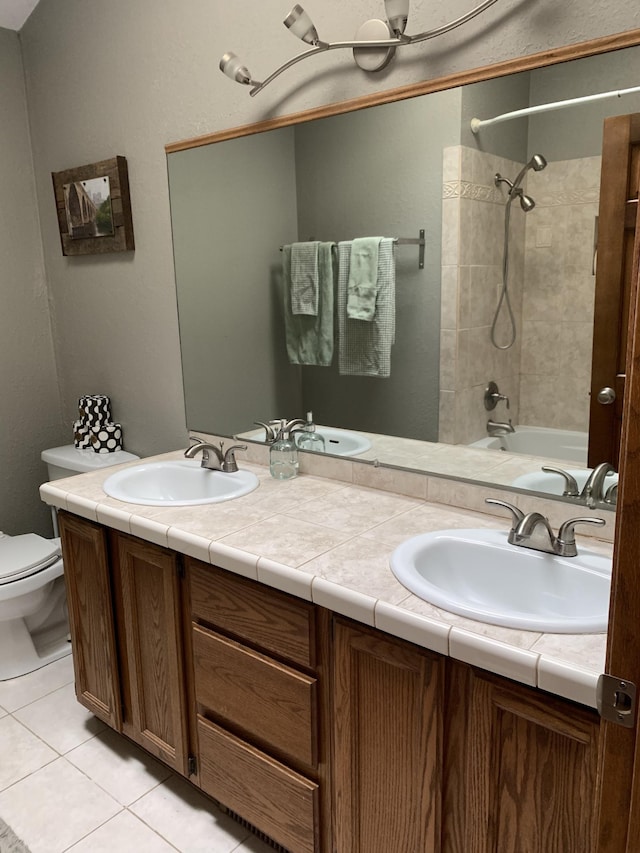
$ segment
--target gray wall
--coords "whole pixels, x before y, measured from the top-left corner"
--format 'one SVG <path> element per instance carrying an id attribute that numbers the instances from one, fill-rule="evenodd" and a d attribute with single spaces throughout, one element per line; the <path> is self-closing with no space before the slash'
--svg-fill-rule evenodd
<path id="1" fill-rule="evenodd" d="M 16 33 L 0 28 L 0 153 L 0 423 L 0 530 L 13 535 L 31 531 L 51 535 L 50 513 L 38 498 L 37 487 L 45 479 L 44 468 L 39 456 L 41 449 L 62 443 L 63 432 L 38 220 L 20 44 Z"/>
<path id="2" fill-rule="evenodd" d="M 616 0 L 603 0 L 586 8 L 581 0 L 500 3 L 461 30 L 401 52 L 392 67 L 377 75 L 364 75 L 346 54 L 317 57 L 287 73 L 255 99 L 218 73 L 218 58 L 229 48 L 245 56 L 257 76 L 264 76 L 299 50 L 295 41 L 280 23 L 285 12 L 259 0 L 242 4 L 171 0 L 110 0 L 42 0 L 19 34 L 24 62 L 36 186 L 64 427 L 74 419 L 77 396 L 87 393 L 107 393 L 113 397 L 115 417 L 123 423 L 126 448 L 144 455 L 185 445 L 186 440 L 164 143 L 347 98 L 637 27 L 636 5 Z M 49 174 L 117 155 L 126 156 L 129 167 L 137 251 L 109 257 L 62 258 Z M 38 371 L 20 365 L 20 342 L 3 338 L 4 360 L 15 361 L 14 391 L 2 400 L 3 428 L 0 438 L 3 476 L 16 483 L 24 481 L 24 456 L 36 459 L 42 446 L 51 443 L 50 435 L 21 435 L 19 454 L 13 428 L 5 430 L 5 412 L 24 399 L 23 385 L 33 395 L 55 384 L 50 354 L 36 355 Z M 326 0 L 313 8 L 315 23 L 326 38 L 349 37 L 363 21 L 381 11 L 368 0 Z M 453 0 L 435 7 L 414 5 L 410 26 L 413 31 L 430 28 L 468 11 L 468 0 Z M 3 191 L 0 203 L 4 218 L 13 218 L 25 190 L 10 183 L 14 167 L 2 164 Z M 23 108 L 7 107 L 12 137 L 24 126 L 24 101 L 17 94 L 14 71 L 3 78 L 3 98 L 12 92 Z M 34 293 L 34 257 L 38 257 L 37 236 L 19 277 Z M 38 412 L 55 413 L 55 434 L 62 439 L 57 401 L 38 397 Z M 31 322 L 29 328 L 47 327 L 47 308 L 42 294 Z M 28 152 L 28 140 L 24 134 L 7 150 Z M 7 527 L 3 510 L 0 525 Z"/>
<path id="3" fill-rule="evenodd" d="M 442 211 L 442 148 L 459 142 L 461 92 L 457 89 L 303 125 L 296 132 L 296 154 L 298 181 L 299 238 L 341 239 L 370 235 L 417 237 L 420 228 L 426 231 L 425 269 L 419 271 L 417 245 L 396 248 L 396 341 L 392 349 L 390 378 L 338 376 L 336 351 L 332 368 L 303 368 L 304 410 L 312 409 L 317 422 L 382 433 L 435 441 L 438 435 L 441 233 Z"/>
<path id="4" fill-rule="evenodd" d="M 300 369 L 289 364 L 284 349 L 283 297 L 280 246 L 295 238 L 297 218 L 294 129 L 284 129 L 174 153 L 168 157 L 174 247 L 187 423 L 194 430 L 232 434 L 253 428 L 254 421 L 296 416 L 301 410 Z"/>
<path id="5" fill-rule="evenodd" d="M 461 144 L 481 151 L 498 155 L 514 161 L 526 162 L 528 127 L 528 118 L 516 119 L 490 127 L 483 128 L 480 133 L 474 134 L 471 130 L 471 122 L 472 118 L 489 119 L 503 113 L 521 109 L 523 104 L 528 104 L 530 95 L 530 71 L 462 87 L 462 111 Z"/>
<path id="6" fill-rule="evenodd" d="M 560 160 L 600 155 L 602 148 L 602 127 L 604 119 L 609 116 L 640 111 L 640 93 L 617 98 L 607 99 L 584 106 L 576 106 L 529 116 L 529 156 L 542 149 L 547 160 Z M 628 54 L 621 50 L 604 57 L 591 58 L 568 64 L 537 70 L 531 74 L 531 106 L 639 85 L 637 76 L 635 82 L 630 82 L 630 68 Z"/>

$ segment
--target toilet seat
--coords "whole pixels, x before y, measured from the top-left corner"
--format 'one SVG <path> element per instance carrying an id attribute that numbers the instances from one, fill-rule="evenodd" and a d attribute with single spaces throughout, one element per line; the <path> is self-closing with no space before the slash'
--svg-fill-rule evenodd
<path id="1" fill-rule="evenodd" d="M 0 585 L 7 584 L 36 574 L 55 564 L 61 558 L 60 539 L 49 540 L 35 534 L 25 534 L 16 536 L 0 536 Z"/>

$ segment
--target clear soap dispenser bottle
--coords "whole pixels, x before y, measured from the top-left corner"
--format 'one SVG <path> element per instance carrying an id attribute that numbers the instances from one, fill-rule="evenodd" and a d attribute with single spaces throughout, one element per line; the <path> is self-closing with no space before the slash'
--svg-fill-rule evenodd
<path id="1" fill-rule="evenodd" d="M 313 415 L 310 410 L 307 414 L 307 419 L 302 429 L 297 435 L 297 443 L 300 450 L 323 452 L 325 451 L 325 443 L 324 439 L 320 434 L 316 432 L 316 427 L 313 419 Z"/>
<path id="2" fill-rule="evenodd" d="M 298 471 L 299 464 L 298 459 L 298 449 L 294 439 L 291 437 L 287 422 L 284 418 L 280 423 L 280 427 L 276 439 L 270 447 L 270 472 L 272 477 L 281 480 L 290 479 L 295 477 Z"/>

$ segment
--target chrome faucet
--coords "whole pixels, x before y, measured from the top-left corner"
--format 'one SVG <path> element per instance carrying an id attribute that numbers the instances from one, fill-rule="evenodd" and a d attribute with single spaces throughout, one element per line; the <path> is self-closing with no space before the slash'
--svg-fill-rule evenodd
<path id="1" fill-rule="evenodd" d="M 254 423 L 261 426 L 265 429 L 265 442 L 269 444 L 275 442 L 281 430 L 290 436 L 293 432 L 300 431 L 300 428 L 305 426 L 307 422 L 301 418 L 297 418 L 292 420 L 281 419 L 271 420 L 267 422 L 255 421 Z"/>
<path id="2" fill-rule="evenodd" d="M 491 419 L 487 420 L 487 432 L 489 436 L 494 437 L 516 432 L 512 424 L 511 419 L 507 422 L 496 422 Z"/>
<path id="3" fill-rule="evenodd" d="M 247 445 L 233 445 L 224 452 L 224 443 L 220 442 L 219 448 L 207 442 L 198 440 L 191 438 L 197 442 L 192 445 L 186 450 L 184 454 L 186 458 L 193 459 L 198 453 L 202 452 L 201 468 L 202 467 L 212 470 L 219 470 L 226 473 L 234 473 L 238 471 L 238 466 L 235 457 L 235 453 L 236 449 L 247 450 Z"/>
<path id="4" fill-rule="evenodd" d="M 602 462 L 594 468 L 589 476 L 581 493 L 580 497 L 585 499 L 586 505 L 592 509 L 598 504 L 596 503 L 605 501 L 606 492 L 610 490 L 605 490 L 605 478 L 610 474 L 616 472 L 611 464 L 607 462 Z"/>
<path id="5" fill-rule="evenodd" d="M 547 518 L 538 512 L 531 512 L 525 515 L 520 509 L 506 502 L 497 499 L 487 498 L 485 503 L 503 507 L 509 510 L 512 514 L 513 523 L 508 535 L 508 542 L 514 545 L 565 557 L 572 557 L 577 555 L 577 549 L 575 539 L 575 526 L 580 523 L 601 526 L 605 525 L 605 520 L 601 518 L 573 518 L 562 523 L 555 537 Z"/>
<path id="6" fill-rule="evenodd" d="M 279 420 L 271 420 L 267 422 L 257 421 L 253 422 L 257 425 L 262 426 L 265 430 L 265 437 L 264 442 L 270 444 L 276 441 L 281 421 Z"/>
<path id="7" fill-rule="evenodd" d="M 574 476 L 561 468 L 550 466 L 542 466 L 541 471 L 560 475 L 564 480 L 564 490 L 561 496 L 575 498 L 580 501 L 584 500 L 588 507 L 593 508 L 599 503 L 615 504 L 617 499 L 617 483 L 608 485 L 606 479 L 610 474 L 615 473 L 615 469 L 607 462 L 598 465 L 592 470 L 581 491 Z"/>

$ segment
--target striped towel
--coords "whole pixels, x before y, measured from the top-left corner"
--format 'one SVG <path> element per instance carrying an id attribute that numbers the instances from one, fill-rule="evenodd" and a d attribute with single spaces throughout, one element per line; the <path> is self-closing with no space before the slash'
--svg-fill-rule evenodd
<path id="1" fill-rule="evenodd" d="M 391 375 L 391 348 L 395 340 L 395 245 L 392 238 L 383 238 L 380 242 L 378 254 L 378 269 L 375 314 L 372 321 L 350 319 L 347 315 L 348 287 L 351 250 L 351 241 L 343 241 L 338 244 L 339 269 L 337 302 L 339 345 L 339 374 L 344 375 L 358 375 L 385 378 Z"/>

